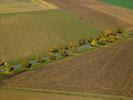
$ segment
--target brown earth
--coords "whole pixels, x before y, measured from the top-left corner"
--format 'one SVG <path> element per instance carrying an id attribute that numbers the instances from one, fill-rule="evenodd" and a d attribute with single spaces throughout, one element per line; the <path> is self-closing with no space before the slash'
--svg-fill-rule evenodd
<path id="1" fill-rule="evenodd" d="M 50 90 L 69 91 L 83 92 L 92 93 L 108 94 L 112 95 L 131 96 L 133 96 L 133 44 L 133 39 L 128 39 L 130 40 L 122 40 L 114 44 L 110 47 L 106 48 L 104 47 L 91 52 L 61 61 L 47 65 L 42 66 L 42 67 L 35 70 L 30 71 L 22 73 L 4 81 L 4 82 L 7 86 L 11 86 L 24 87 L 31 88 L 46 89 Z"/>
<path id="2" fill-rule="evenodd" d="M 82 20 L 86 21 L 86 22 L 95 26 L 98 28 L 103 29 L 110 29 L 118 27 L 125 27 L 129 32 L 132 27 L 133 29 L 133 11 L 131 10 L 130 10 L 123 8 L 115 6 L 109 5 L 103 3 L 98 1 L 99 0 L 44 0 L 46 1 L 56 5 L 62 8 L 63 9 L 67 10 L 78 16 L 83 18 Z"/>

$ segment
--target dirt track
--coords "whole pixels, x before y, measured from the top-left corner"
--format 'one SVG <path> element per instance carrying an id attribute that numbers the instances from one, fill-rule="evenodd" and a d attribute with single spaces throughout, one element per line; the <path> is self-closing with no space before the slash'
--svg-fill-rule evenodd
<path id="1" fill-rule="evenodd" d="M 105 4 L 100 2 L 96 0 L 44 0 L 47 1 L 56 5 L 66 10 L 70 11 L 74 14 L 78 15 L 78 16 L 83 18 L 83 20 L 90 24 L 91 24 L 101 29 L 105 29 L 108 28 L 110 29 L 115 28 L 119 26 L 124 27 L 129 31 L 130 31 L 130 30 L 133 26 L 133 11 L 131 10 L 126 9 L 118 7 Z"/>
<path id="2" fill-rule="evenodd" d="M 11 86 L 26 87 L 31 88 L 48 89 L 66 91 L 77 91 L 91 93 L 111 94 L 112 95 L 133 96 L 133 62 L 133 44 L 133 39 L 132 39 L 124 41 L 120 42 L 119 42 L 115 44 L 108 48 L 102 48 L 87 54 L 80 55 L 79 57 L 74 57 L 70 59 L 66 59 L 57 63 L 49 64 L 51 65 L 46 65 L 36 70 L 25 72 L 14 77 L 10 79 L 4 81 L 7 86 Z"/>

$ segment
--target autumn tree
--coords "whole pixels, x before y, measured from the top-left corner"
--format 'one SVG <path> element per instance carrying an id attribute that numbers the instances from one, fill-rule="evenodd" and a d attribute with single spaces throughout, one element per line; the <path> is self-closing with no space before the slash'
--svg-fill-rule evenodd
<path id="1" fill-rule="evenodd" d="M 59 50 L 60 49 L 56 46 L 51 46 L 50 48 L 49 46 L 49 51 L 52 53 L 57 53 Z"/>
<path id="2" fill-rule="evenodd" d="M 79 40 L 79 45 L 85 45 L 86 44 L 86 40 L 87 39 L 83 38 Z"/>
<path id="3" fill-rule="evenodd" d="M 96 46 L 97 43 L 95 39 L 93 39 L 91 43 L 91 46 L 94 46 L 92 47 Z"/>

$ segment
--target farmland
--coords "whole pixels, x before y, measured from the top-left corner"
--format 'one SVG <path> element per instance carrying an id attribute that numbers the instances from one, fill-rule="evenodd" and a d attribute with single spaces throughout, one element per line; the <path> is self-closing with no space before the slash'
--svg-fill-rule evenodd
<path id="1" fill-rule="evenodd" d="M 29 91 L 28 90 L 24 91 L 19 89 L 20 90 L 9 89 L 5 89 L 5 88 L 0 90 L 4 91 L 0 94 L 0 98 L 3 100 L 9 100 L 10 97 L 10 100 L 18 100 L 19 97 L 19 100 L 30 100 L 28 99 L 33 100 L 54 100 L 52 99 L 57 100 L 117 100 L 122 97 L 118 97 L 112 96 L 108 97 L 101 95 L 91 95 L 93 94 L 87 95 L 79 94 L 79 96 L 77 96 L 77 93 L 69 94 L 64 95 L 66 94 L 64 93 L 65 94 L 61 93 L 63 94 L 58 93 L 54 93 L 50 92 L 52 93 L 48 92 L 50 93 L 45 92 L 41 92 Z M 130 99 L 126 99 L 126 98 L 123 100 L 128 100 Z"/>
<path id="2" fill-rule="evenodd" d="M 48 0 L 0 0 L 0 93 L 0 97 L 3 100 L 18 100 L 18 98 L 25 100 L 54 100 L 122 100 L 132 100 L 133 98 L 133 54 L 133 18 L 132 1 L 124 0 L 116 0 Z"/>
<path id="3" fill-rule="evenodd" d="M 71 0 L 45 0 L 62 8 L 80 17 L 82 16 L 84 21 L 87 23 L 91 24 L 99 29 L 113 29 L 119 26 L 123 27 L 129 31 L 133 30 L 133 11 L 131 10 L 125 9 L 115 6 L 108 5 L 97 0 L 75 0 L 77 1 Z M 116 0 L 114 1 L 118 1 L 120 0 Z"/>
<path id="4" fill-rule="evenodd" d="M 0 3 L 0 14 L 8 13 L 21 12 L 22 12 L 37 11 L 51 9 L 57 9 L 59 8 L 46 2 L 42 0 L 8 0 L 10 1 L 6 0 L 1 0 Z"/>
<path id="5" fill-rule="evenodd" d="M 133 0 L 100 0 L 98 1 L 102 1 L 106 3 L 118 6 L 130 9 L 133 9 Z"/>
<path id="6" fill-rule="evenodd" d="M 43 66 L 42 67 L 32 71 L 22 73 L 4 81 L 4 82 L 7 86 L 20 87 L 32 88 L 37 89 L 67 91 L 85 92 L 90 93 L 96 93 L 114 95 L 129 96 L 133 96 L 132 90 L 133 91 L 132 85 L 133 83 L 132 75 L 133 76 L 132 66 L 133 66 L 132 62 L 133 52 L 132 54 L 133 48 L 133 39 L 128 39 L 130 40 L 124 40 L 119 42 L 108 48 L 103 47 L 103 48 L 90 52 L 92 53 L 87 53 L 82 55 L 76 56 L 70 59 L 66 59 L 62 61 L 55 63 Z"/>
<path id="7" fill-rule="evenodd" d="M 2 39 L 1 43 L 2 49 L 2 59 L 5 60 L 10 60 L 20 58 L 33 54 L 40 52 L 44 52 L 47 51 L 48 47 L 51 45 L 57 45 L 63 44 L 67 42 L 73 41 L 77 41 L 82 37 L 86 37 L 98 35 L 99 33 L 96 29 L 89 25 L 85 23 L 84 23 L 77 17 L 70 15 L 67 13 L 61 10 L 55 10 L 57 9 L 53 10 L 38 11 L 30 12 L 17 13 L 5 14 L 1 14 L 0 16 L 1 20 L 0 25 L 1 23 L 1 35 Z"/>

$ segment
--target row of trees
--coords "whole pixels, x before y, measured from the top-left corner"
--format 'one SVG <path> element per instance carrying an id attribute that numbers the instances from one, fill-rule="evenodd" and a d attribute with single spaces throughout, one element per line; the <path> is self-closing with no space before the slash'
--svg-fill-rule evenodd
<path id="1" fill-rule="evenodd" d="M 55 53 L 59 52 L 61 53 L 63 57 L 69 56 L 68 51 L 76 48 L 80 46 L 82 46 L 88 44 L 89 44 L 93 47 L 95 47 L 97 44 L 102 45 L 106 45 L 106 43 L 112 43 L 119 39 L 120 37 L 120 33 L 121 35 L 124 31 L 124 29 L 120 28 L 118 28 L 117 31 L 114 32 L 110 30 L 106 30 L 103 32 L 98 37 L 94 38 L 91 37 L 87 39 L 85 38 L 80 39 L 78 43 L 74 42 L 70 42 L 67 44 L 63 45 L 60 47 L 54 46 L 49 48 L 49 52 L 51 53 L 51 59 L 54 60 L 56 59 L 55 54 Z"/>
<path id="2" fill-rule="evenodd" d="M 124 33 L 124 29 L 120 28 L 118 28 L 116 32 L 114 32 L 110 30 L 106 30 L 99 35 L 98 37 L 94 38 L 93 37 L 87 38 L 83 38 L 78 41 L 78 43 L 74 42 L 70 42 L 67 44 L 65 44 L 59 47 L 55 46 L 50 46 L 48 49 L 50 54 L 49 55 L 50 60 L 56 60 L 56 53 L 58 53 L 58 51 L 61 55 L 61 56 L 65 57 L 69 56 L 69 52 L 72 50 L 76 49 L 76 48 L 84 45 L 89 44 L 93 47 L 94 47 L 99 44 L 100 45 L 106 45 L 106 43 L 112 43 L 119 39 L 120 38 L 120 34 Z M 23 63 L 23 66 L 27 68 L 29 68 L 33 65 L 32 64 L 26 61 L 27 62 Z M 38 63 L 44 62 L 47 60 L 40 58 L 42 57 L 37 57 L 37 59 L 36 59 Z M 11 71 L 14 69 L 12 68 L 9 70 Z M 6 65 L 7 67 L 7 64 Z"/>

